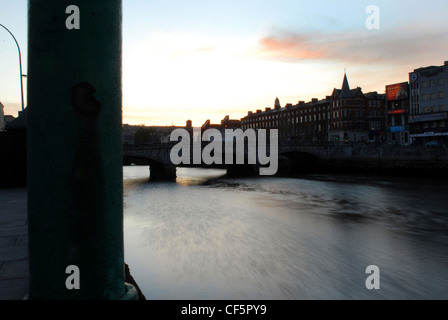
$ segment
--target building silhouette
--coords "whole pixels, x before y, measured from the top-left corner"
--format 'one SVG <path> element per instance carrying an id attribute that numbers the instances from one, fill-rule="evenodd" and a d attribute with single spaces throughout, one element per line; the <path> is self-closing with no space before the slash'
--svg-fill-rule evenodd
<path id="1" fill-rule="evenodd" d="M 447 114 L 448 110 L 448 60 L 441 66 L 431 66 L 415 69 L 409 74 L 410 92 L 410 134 L 411 142 L 415 145 L 424 145 L 430 142 L 438 141 L 441 144 L 448 144 L 448 118 Z"/>
<path id="2" fill-rule="evenodd" d="M 375 92 L 363 93 L 360 87 L 351 90 L 346 73 L 344 74 L 341 89 L 334 89 L 331 95 L 321 99 L 314 98 L 308 102 L 300 101 L 295 105 L 287 104 L 282 108 L 278 98 L 275 99 L 274 108 L 267 108 L 263 111 L 260 109 L 255 112 L 249 111 L 247 116 L 241 120 L 243 129 L 278 129 L 279 140 L 284 141 L 311 142 L 343 141 L 348 142 L 373 141 L 380 141 L 383 137 L 386 125 L 385 108 L 385 94 L 379 94 Z"/>
<path id="3" fill-rule="evenodd" d="M 329 137 L 329 141 L 335 141 L 339 140 L 356 142 L 365 141 L 380 141 L 383 137 L 385 129 L 385 95 L 375 92 L 363 93 L 361 88 L 350 89 L 346 73 L 344 76 L 343 83 L 341 89 L 334 89 L 330 99 L 331 103 L 329 115 L 330 120 Z"/>

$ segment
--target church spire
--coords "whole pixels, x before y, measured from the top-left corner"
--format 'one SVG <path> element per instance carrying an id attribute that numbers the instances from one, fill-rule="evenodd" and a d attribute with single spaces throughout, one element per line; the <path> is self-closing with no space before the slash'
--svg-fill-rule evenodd
<path id="1" fill-rule="evenodd" d="M 352 96 L 351 93 L 349 85 L 347 78 L 346 72 L 344 70 L 344 77 L 341 91 L 340 98 L 350 98 Z"/>
<path id="2" fill-rule="evenodd" d="M 280 109 L 281 107 L 281 105 L 278 97 L 276 97 L 274 107 L 276 109 Z"/>

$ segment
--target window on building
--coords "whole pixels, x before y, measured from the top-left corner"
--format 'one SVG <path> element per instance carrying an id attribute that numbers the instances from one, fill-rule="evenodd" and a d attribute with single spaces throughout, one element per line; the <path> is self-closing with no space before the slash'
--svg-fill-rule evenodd
<path id="1" fill-rule="evenodd" d="M 434 121 L 432 124 L 433 129 L 434 128 L 437 127 L 437 121 Z"/>
<path id="2" fill-rule="evenodd" d="M 428 99 L 428 94 L 424 94 L 423 93 L 422 98 L 423 101 L 427 101 Z"/>
<path id="3" fill-rule="evenodd" d="M 434 79 L 429 81 L 430 86 L 435 86 L 436 84 L 436 80 Z"/>
<path id="4" fill-rule="evenodd" d="M 444 91 L 439 91 L 438 94 L 438 98 L 444 98 Z"/>
<path id="5" fill-rule="evenodd" d="M 439 123 L 439 127 L 445 127 L 445 121 L 440 121 Z"/>
<path id="6" fill-rule="evenodd" d="M 428 107 L 423 107 L 423 113 L 428 113 Z"/>
<path id="7" fill-rule="evenodd" d="M 422 87 L 425 88 L 428 86 L 428 82 L 427 81 L 423 81 L 422 83 Z"/>
<path id="8" fill-rule="evenodd" d="M 439 78 L 438 81 L 438 85 L 443 85 L 444 83 L 444 79 L 443 78 Z"/>
<path id="9" fill-rule="evenodd" d="M 430 96 L 430 100 L 432 100 L 436 99 L 436 93 L 431 93 Z"/>

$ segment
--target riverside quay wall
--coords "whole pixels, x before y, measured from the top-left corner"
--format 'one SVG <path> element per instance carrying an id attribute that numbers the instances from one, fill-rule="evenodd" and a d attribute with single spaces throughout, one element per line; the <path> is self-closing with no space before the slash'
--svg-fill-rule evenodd
<path id="1" fill-rule="evenodd" d="M 320 148 L 315 146 L 301 147 L 299 153 L 289 152 L 284 153 L 279 156 L 279 175 L 289 175 L 297 173 L 367 174 L 382 175 L 408 176 L 413 177 L 417 176 L 426 177 L 448 178 L 448 151 L 446 147 L 427 147 L 405 146 L 395 146 L 383 144 L 348 144 L 345 145 L 335 144 Z M 321 152 L 316 152 L 319 148 Z"/>

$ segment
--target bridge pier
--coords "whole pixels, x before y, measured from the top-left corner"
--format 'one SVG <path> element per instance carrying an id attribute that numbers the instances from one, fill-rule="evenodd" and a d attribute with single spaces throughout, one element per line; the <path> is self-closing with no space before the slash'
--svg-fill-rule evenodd
<path id="1" fill-rule="evenodd" d="M 231 177 L 238 177 L 257 176 L 259 173 L 259 167 L 256 165 L 229 165 L 226 170 L 227 170 L 226 176 Z"/>

